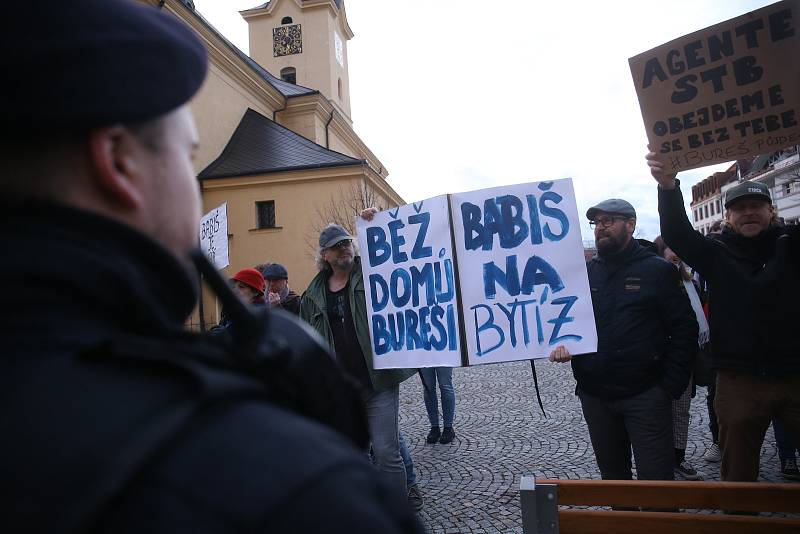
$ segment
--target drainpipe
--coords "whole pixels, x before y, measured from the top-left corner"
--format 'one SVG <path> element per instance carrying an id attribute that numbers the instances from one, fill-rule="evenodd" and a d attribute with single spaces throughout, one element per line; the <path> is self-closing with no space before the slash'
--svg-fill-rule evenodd
<path id="1" fill-rule="evenodd" d="M 326 124 L 325 129 L 326 139 L 326 143 L 325 147 L 329 150 L 329 126 L 333 119 L 335 112 L 335 108 L 332 107 L 331 115 L 330 116 Z"/>

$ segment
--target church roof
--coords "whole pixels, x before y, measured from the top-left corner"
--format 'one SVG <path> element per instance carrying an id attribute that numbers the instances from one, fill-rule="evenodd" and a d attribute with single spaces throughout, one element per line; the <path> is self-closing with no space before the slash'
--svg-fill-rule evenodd
<path id="1" fill-rule="evenodd" d="M 264 9 L 270 4 L 270 1 L 268 1 L 262 4 L 246 10 L 244 11 L 250 11 Z M 334 0 L 334 2 L 337 7 L 337 8 L 341 9 L 341 6 L 342 0 Z"/>
<path id="2" fill-rule="evenodd" d="M 249 65 L 263 78 L 282 93 L 284 97 L 289 97 L 306 95 L 319 93 L 319 91 L 285 81 L 271 74 L 254 60 L 233 45 L 234 52 L 238 55 Z"/>
<path id="3" fill-rule="evenodd" d="M 231 138 L 219 157 L 199 173 L 198 179 L 224 178 L 284 171 L 353 165 L 360 165 L 363 161 L 325 148 L 301 136 L 265 117 L 252 109 L 248 108 Z"/>

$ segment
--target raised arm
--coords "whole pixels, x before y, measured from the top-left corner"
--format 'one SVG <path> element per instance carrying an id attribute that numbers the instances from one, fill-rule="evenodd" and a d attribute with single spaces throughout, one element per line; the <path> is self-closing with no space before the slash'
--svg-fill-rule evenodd
<path id="1" fill-rule="evenodd" d="M 706 276 L 712 255 L 708 253 L 714 245 L 700 233 L 693 229 L 685 211 L 682 194 L 675 174 L 669 174 L 664 171 L 663 164 L 655 160 L 655 153 L 651 152 L 645 156 L 651 173 L 658 183 L 658 206 L 662 236 L 667 245 L 690 266 Z"/>

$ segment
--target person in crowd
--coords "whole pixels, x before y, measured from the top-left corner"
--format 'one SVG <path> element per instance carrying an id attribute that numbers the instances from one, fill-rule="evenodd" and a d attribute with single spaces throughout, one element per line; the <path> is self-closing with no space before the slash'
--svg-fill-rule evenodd
<path id="1" fill-rule="evenodd" d="M 4 6 L 0 45 L 8 78 L 0 86 L 3 107 L 0 125 L 0 217 L 3 260 L 0 264 L 1 405 L 0 492 L 3 497 L 0 532 L 170 533 L 175 532 L 423 532 L 405 500 L 396 498 L 346 435 L 279 402 L 277 394 L 207 336 L 185 330 L 185 322 L 197 303 L 197 276 L 188 257 L 197 244 L 202 204 L 192 159 L 200 141 L 188 104 L 203 83 L 208 68 L 206 51 L 200 38 L 177 18 L 154 7 L 129 0 L 13 2 Z M 313 347 L 315 361 L 330 357 L 300 325 L 290 323 L 295 346 Z M 330 410 L 344 409 L 334 397 L 323 399 Z M 283 332 L 272 338 L 284 343 Z"/>
<path id="2" fill-rule="evenodd" d="M 712 442 L 704 454 L 703 459 L 708 462 L 713 463 L 719 463 L 722 457 L 719 445 L 719 428 L 715 410 L 714 409 L 714 402 L 716 387 L 716 371 L 709 365 L 708 373 L 706 403 L 707 411 L 709 420 L 708 425 L 712 438 Z M 693 269 L 694 273 L 693 279 L 697 280 L 700 286 L 700 294 L 707 322 L 709 318 L 708 287 L 706 281 L 697 271 Z M 715 221 L 711 226 L 709 230 L 710 234 L 720 234 L 724 225 L 724 221 Z M 703 357 L 709 358 L 712 351 L 710 340 L 703 350 Z"/>
<path id="3" fill-rule="evenodd" d="M 300 303 L 300 296 L 290 289 L 288 282 L 288 271 L 284 266 L 278 263 L 268 263 L 257 266 L 256 269 L 260 271 L 268 284 L 268 291 L 266 297 L 269 307 L 282 309 L 295 315 L 299 315 Z"/>
<path id="4" fill-rule="evenodd" d="M 726 191 L 724 202 L 727 227 L 719 234 L 703 235 L 692 229 L 684 207 L 679 180 L 651 152 L 646 156 L 651 173 L 658 183 L 658 204 L 663 241 L 707 281 L 709 294 L 712 359 L 717 375 L 714 405 L 719 424 L 719 443 L 722 454 L 721 479 L 727 481 L 757 481 L 761 448 L 770 420 L 780 418 L 791 435 L 800 437 L 800 353 L 794 333 L 796 322 L 796 303 L 800 301 L 800 226 L 782 227 L 777 224 L 769 188 L 760 182 L 743 181 Z"/>
<path id="5" fill-rule="evenodd" d="M 797 460 L 798 442 L 793 440 L 792 436 L 788 433 L 780 419 L 773 419 L 772 425 L 780 462 L 781 473 L 784 478 L 794 481 L 800 481 L 800 470 L 798 470 Z"/>
<path id="6" fill-rule="evenodd" d="M 229 281 L 234 292 L 239 298 L 243 302 L 251 306 L 262 307 L 266 305 L 264 294 L 265 288 L 265 282 L 263 277 L 259 271 L 255 269 L 244 269 L 237 272 Z M 227 309 L 223 306 L 221 311 L 219 324 L 211 328 L 209 332 L 212 336 L 225 337 L 229 334 L 233 321 Z"/>
<path id="7" fill-rule="evenodd" d="M 688 441 L 688 431 L 690 420 L 690 408 L 695 389 L 693 375 L 690 384 L 679 398 L 672 401 L 672 411 L 673 439 L 675 455 L 675 472 L 676 478 L 688 480 L 701 480 L 702 478 L 686 458 L 686 448 Z M 678 269 L 698 325 L 698 349 L 706 345 L 709 340 L 709 328 L 699 296 L 691 275 L 681 260 L 664 242 L 659 235 L 654 242 L 659 256 L 671 263 Z"/>
<path id="8" fill-rule="evenodd" d="M 440 443 L 445 444 L 451 443 L 455 436 L 453 425 L 456 399 L 453 384 L 453 369 L 449 367 L 420 368 L 419 372 L 423 387 L 423 397 L 431 428 L 426 439 L 428 444 Z M 437 381 L 441 395 L 443 431 L 440 425 L 440 417 L 436 389 Z"/>
<path id="9" fill-rule="evenodd" d="M 676 269 L 632 238 L 636 227 L 636 212 L 629 202 L 619 199 L 608 199 L 590 208 L 586 215 L 595 233 L 597 256 L 586 264 L 598 337 L 597 353 L 572 357 L 566 347 L 558 346 L 550 355 L 550 361 L 565 362 L 571 360 L 578 395 L 602 479 L 632 479 L 631 448 L 635 458 L 637 477 L 644 480 L 672 480 L 674 476 L 671 401 L 680 397 L 688 385 L 691 359 L 697 347 L 698 327 Z"/>
<path id="10" fill-rule="evenodd" d="M 249 268 L 238 271 L 231 279 L 230 282 L 236 294 L 245 302 L 252 305 L 261 306 L 265 305 L 265 292 L 266 286 L 264 278 L 258 270 Z"/>
<path id="11" fill-rule="evenodd" d="M 330 224 L 320 232 L 316 261 L 319 272 L 310 283 L 301 300 L 300 317 L 306 321 L 329 343 L 341 368 L 358 383 L 364 392 L 372 449 L 377 469 L 386 475 L 396 489 L 408 497 L 406 482 L 406 472 L 400 451 L 398 422 L 399 412 L 399 384 L 414 373 L 415 369 L 374 370 L 360 257 L 356 253 L 353 237 L 340 225 Z"/>

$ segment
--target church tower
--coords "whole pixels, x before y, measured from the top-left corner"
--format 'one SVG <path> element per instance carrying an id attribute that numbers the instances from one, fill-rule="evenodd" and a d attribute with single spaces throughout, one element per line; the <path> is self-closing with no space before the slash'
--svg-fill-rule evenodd
<path id="1" fill-rule="evenodd" d="M 348 122 L 352 124 L 350 102 L 347 48 L 347 41 L 354 37 L 346 19 L 344 0 L 272 0 L 262 5 L 239 12 L 249 25 L 250 56 L 271 73 L 287 81 L 312 89 L 318 90 L 329 100 Z"/>

